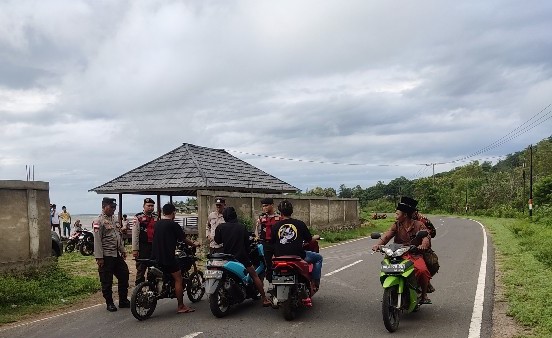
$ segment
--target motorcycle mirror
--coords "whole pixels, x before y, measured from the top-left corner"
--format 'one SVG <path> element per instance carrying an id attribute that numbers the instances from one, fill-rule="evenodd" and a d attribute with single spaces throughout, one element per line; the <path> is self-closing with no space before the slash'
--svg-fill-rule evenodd
<path id="1" fill-rule="evenodd" d="M 423 238 L 427 236 L 428 234 L 429 233 L 425 230 L 421 230 L 417 232 L 416 237 L 417 238 Z"/>
<path id="2" fill-rule="evenodd" d="M 372 233 L 371 233 L 370 237 L 372 238 L 370 239 L 379 239 L 381 236 L 381 234 L 376 232 Z"/>

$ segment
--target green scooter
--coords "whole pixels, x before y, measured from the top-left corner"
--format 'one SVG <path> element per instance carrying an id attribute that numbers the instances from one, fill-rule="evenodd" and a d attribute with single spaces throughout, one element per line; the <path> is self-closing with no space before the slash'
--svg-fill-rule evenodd
<path id="1" fill-rule="evenodd" d="M 402 257 L 406 253 L 417 249 L 416 245 L 407 246 L 395 243 L 389 243 L 385 246 L 381 246 L 379 250 L 385 256 L 381 264 L 380 280 L 384 289 L 382 305 L 382 312 L 384 324 L 386 328 L 389 332 L 394 332 L 398 329 L 401 313 L 405 312 L 409 313 L 417 311 L 421 304 L 421 290 L 418 286 L 414 272 L 414 263 L 411 261 Z M 417 233 L 413 242 L 419 241 L 428 235 L 428 231 L 422 230 Z M 371 233 L 371 239 L 380 239 L 381 233 Z"/>

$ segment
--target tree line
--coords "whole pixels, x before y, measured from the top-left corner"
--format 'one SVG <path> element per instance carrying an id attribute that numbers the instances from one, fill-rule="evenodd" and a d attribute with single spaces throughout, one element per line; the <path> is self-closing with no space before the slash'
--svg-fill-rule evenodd
<path id="1" fill-rule="evenodd" d="M 350 188 L 343 184 L 338 189 L 317 187 L 303 194 L 307 195 L 348 198 L 358 198 L 361 206 L 376 212 L 392 212 L 400 196 L 411 196 L 419 201 L 419 209 L 426 212 L 465 213 L 509 217 L 527 213 L 530 193 L 530 167 L 532 161 L 533 173 L 533 205 L 535 210 L 552 217 L 552 136 L 532 145 L 532 159 L 529 148 L 510 154 L 494 165 L 488 161 L 481 162 L 477 161 L 429 177 L 410 180 L 404 177 L 395 178 L 386 184 L 380 180 L 373 187 L 364 188 L 359 185 Z"/>

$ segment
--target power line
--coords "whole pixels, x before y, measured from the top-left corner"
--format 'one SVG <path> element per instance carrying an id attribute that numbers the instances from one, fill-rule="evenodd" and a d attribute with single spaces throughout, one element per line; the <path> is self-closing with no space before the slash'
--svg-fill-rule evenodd
<path id="1" fill-rule="evenodd" d="M 383 167 L 390 167 L 413 166 L 425 166 L 428 165 L 424 163 L 420 164 L 384 164 L 362 163 L 343 163 L 339 162 L 319 161 L 303 159 L 289 158 L 276 156 L 257 154 L 256 153 L 244 152 L 236 150 L 229 149 L 225 149 L 226 151 L 236 153 L 260 157 L 275 159 L 291 161 L 308 163 L 321 164 L 340 165 L 347 166 L 360 166 Z"/>
<path id="2" fill-rule="evenodd" d="M 539 117 L 539 118 L 528 125 L 527 124 L 538 116 L 540 115 L 552 105 L 551 103 L 529 119 L 499 139 L 495 141 L 489 145 L 473 153 L 462 158 L 455 160 L 446 162 L 434 163 L 437 164 L 446 164 L 458 162 L 461 162 L 472 157 L 476 156 L 498 147 L 516 138 L 542 124 L 551 118 L 552 118 L 552 115 L 548 115 L 552 112 L 552 110 L 548 110 L 545 114 Z"/>

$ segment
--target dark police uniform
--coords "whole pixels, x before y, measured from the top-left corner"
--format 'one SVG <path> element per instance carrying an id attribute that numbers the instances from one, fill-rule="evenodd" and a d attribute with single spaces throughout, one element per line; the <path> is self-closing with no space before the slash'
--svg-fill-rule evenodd
<path id="1" fill-rule="evenodd" d="M 132 251 L 138 251 L 138 258 L 142 259 L 151 257 L 152 247 L 154 232 L 154 225 L 158 218 L 158 215 L 154 212 L 150 215 L 145 214 L 143 211 L 135 215 L 133 223 L 132 244 Z M 136 285 L 145 280 L 145 275 L 147 268 L 146 264 L 136 262 Z M 156 204 L 151 198 L 145 198 L 144 203 L 149 203 Z"/>
<path id="2" fill-rule="evenodd" d="M 280 214 L 274 214 L 270 215 L 263 212 L 259 217 L 257 223 L 258 233 L 259 237 L 263 244 L 264 254 L 267 269 L 266 276 L 267 281 L 270 283 L 272 282 L 272 259 L 274 252 L 274 247 L 272 243 L 270 243 L 272 231 L 271 230 L 276 223 L 281 220 Z M 273 199 L 269 198 L 261 199 L 261 204 L 273 204 Z"/>
<path id="3" fill-rule="evenodd" d="M 93 220 L 94 246 L 94 255 L 96 259 L 103 259 L 104 262 L 103 266 L 98 268 L 102 289 L 102 293 L 108 305 L 113 303 L 112 291 L 113 275 L 118 279 L 118 292 L 120 302 L 128 302 L 127 298 L 128 294 L 129 269 L 124 259 L 126 255 L 122 239 L 120 235 L 118 220 L 113 216 L 108 216 L 103 213 Z M 114 203 L 115 199 L 108 198 L 104 198 L 104 202 L 108 202 Z"/>

